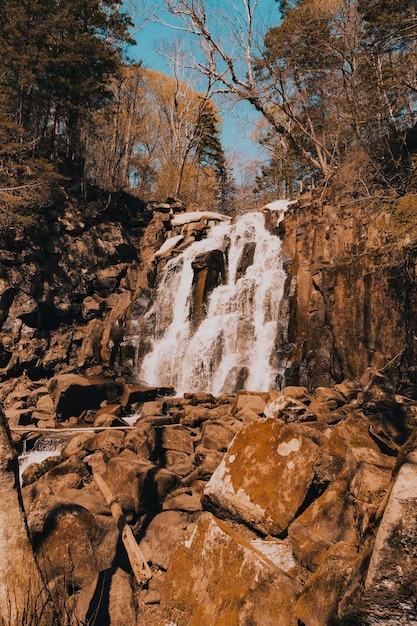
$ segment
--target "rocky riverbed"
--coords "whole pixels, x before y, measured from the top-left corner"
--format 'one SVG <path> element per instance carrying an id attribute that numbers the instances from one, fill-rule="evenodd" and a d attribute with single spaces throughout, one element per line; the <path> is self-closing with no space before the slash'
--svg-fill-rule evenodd
<path id="1" fill-rule="evenodd" d="M 171 387 L 149 387 L 136 378 L 135 361 L 149 349 L 145 318 L 167 260 L 207 233 L 207 219 L 188 222 L 194 206 L 177 222 L 185 207 L 173 201 L 145 206 L 127 195 L 116 198 L 91 189 L 86 201 L 66 195 L 62 204 L 19 230 L 0 233 L 0 399 L 14 445 L 19 452 L 39 448 L 42 437 L 58 439 L 60 453 L 22 471 L 22 498 L 33 548 L 59 615 L 59 626 L 140 626 L 270 626 L 410 626 L 417 624 L 416 553 L 416 451 L 417 382 L 415 364 L 415 242 L 411 229 L 404 239 L 389 226 L 396 215 L 384 212 L 384 228 L 376 228 L 373 214 L 349 207 L 338 210 L 313 196 L 299 199 L 278 228 L 274 215 L 266 214 L 268 229 L 282 236 L 287 276 L 275 357 L 285 369 L 280 392 L 237 391 L 217 397 L 201 392 L 177 397 Z M 17 551 L 24 542 L 25 522 L 19 511 L 12 454 L 3 437 L 0 475 L 3 497 L 0 573 L 14 571 L 2 599 L 10 600 L 13 585 L 33 580 L 31 572 L 3 550 L 12 544 Z M 128 557 L 121 535 L 128 526 L 151 574 L 141 579 Z M 93 474 L 97 466 L 113 497 L 106 500 Z M 114 504 L 122 508 L 123 524 L 113 518 Z M 204 306 L 206 291 L 203 284 L 198 302 Z M 138 342 L 137 327 L 145 328 Z"/>
<path id="2" fill-rule="evenodd" d="M 261 626 L 322 626 L 326 624 L 414 624 L 416 611 L 415 562 L 417 527 L 414 512 L 417 485 L 414 433 L 417 416 L 416 389 L 401 366 L 401 357 L 384 372 L 369 369 L 359 381 L 344 380 L 341 384 L 311 392 L 302 387 L 288 387 L 281 392 L 241 392 L 216 398 L 206 393 L 185 394 L 182 398 L 172 396 L 173 390 L 147 389 L 118 382 L 90 380 L 68 374 L 55 377 L 44 388 L 42 382 L 20 381 L 7 401 L 53 403 L 59 417 L 55 424 L 65 444 L 59 456 L 31 465 L 23 472 L 22 495 L 33 545 L 49 586 L 56 598 L 64 598 L 72 622 L 118 626 L 215 625 L 254 624 Z M 117 526 L 92 476 L 91 466 L 97 454 L 106 461 L 103 477 L 120 506 L 153 575 L 144 585 L 135 581 Z M 30 447 L 43 433 L 24 433 L 13 430 L 16 445 Z M 138 418 L 133 428 L 127 428 L 122 418 L 133 413 Z M 76 424 L 80 432 L 70 432 Z"/>

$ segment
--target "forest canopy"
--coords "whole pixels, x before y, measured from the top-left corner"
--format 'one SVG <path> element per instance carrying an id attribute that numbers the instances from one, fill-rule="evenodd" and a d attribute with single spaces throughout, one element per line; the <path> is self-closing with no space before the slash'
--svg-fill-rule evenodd
<path id="1" fill-rule="evenodd" d="M 260 116 L 256 138 L 269 155 L 259 167 L 251 188 L 262 201 L 278 196 L 289 197 L 315 186 L 331 185 L 346 193 L 369 196 L 378 190 L 399 196 L 417 188 L 417 12 L 415 0 L 271 0 L 268 28 L 260 29 L 258 0 L 225 0 L 220 4 L 202 0 L 165 0 L 150 7 L 153 19 L 159 20 L 161 6 L 191 43 L 187 57 L 175 63 L 171 77 L 143 67 L 141 63 L 127 60 L 133 22 L 120 1 L 110 0 L 3 0 L 0 6 L 0 43 L 2 66 L 0 74 L 0 206 L 7 211 L 31 211 L 49 202 L 59 176 L 77 182 L 81 187 L 89 182 L 109 191 L 126 190 L 146 198 L 170 196 L 210 202 L 226 210 L 235 191 L 231 165 L 221 141 L 220 97 L 248 101 Z M 139 29 L 137 45 L 140 58 L 141 34 Z M 145 0 L 135 0 L 142 9 Z"/>
<path id="2" fill-rule="evenodd" d="M 276 24 L 266 32 L 260 45 L 257 40 L 259 24 L 257 17 L 260 8 L 258 0 L 224 1 L 221 10 L 216 2 L 181 0 L 164 0 L 163 4 L 178 27 L 190 33 L 200 45 L 198 53 L 194 52 L 195 68 L 211 80 L 218 91 L 249 102 L 260 114 L 263 121 L 260 139 L 271 152 L 271 161 L 264 166 L 258 183 L 267 189 L 272 174 L 275 186 L 281 181 L 281 193 L 291 195 L 300 189 L 318 185 L 338 184 L 367 196 L 376 185 L 399 195 L 416 185 L 417 8 L 414 0 L 282 0 L 276 3 Z"/>

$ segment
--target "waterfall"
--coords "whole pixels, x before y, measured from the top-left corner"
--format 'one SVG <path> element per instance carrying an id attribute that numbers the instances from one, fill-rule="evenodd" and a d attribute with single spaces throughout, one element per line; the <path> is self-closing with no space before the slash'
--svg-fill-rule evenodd
<path id="1" fill-rule="evenodd" d="M 195 242 L 167 262 L 152 308 L 146 315 L 153 328 L 152 345 L 139 367 L 139 376 L 149 384 L 155 386 L 173 386 L 178 394 L 196 391 L 207 391 L 217 395 L 243 388 L 262 391 L 273 388 L 279 372 L 273 358 L 278 326 L 279 307 L 283 292 L 285 274 L 282 268 L 281 240 L 266 229 L 264 212 L 251 212 L 241 215 L 234 223 L 224 222 L 211 227 L 206 238 Z M 280 202 L 279 208 L 284 209 L 287 203 Z"/>
<path id="2" fill-rule="evenodd" d="M 20 484 L 22 482 L 22 476 L 25 469 L 32 463 L 41 463 L 48 458 L 52 456 L 58 457 L 65 444 L 65 440 L 57 437 L 40 437 L 35 443 L 31 450 L 27 451 L 26 446 L 26 439 L 24 442 L 24 447 L 22 453 L 18 456 Z"/>

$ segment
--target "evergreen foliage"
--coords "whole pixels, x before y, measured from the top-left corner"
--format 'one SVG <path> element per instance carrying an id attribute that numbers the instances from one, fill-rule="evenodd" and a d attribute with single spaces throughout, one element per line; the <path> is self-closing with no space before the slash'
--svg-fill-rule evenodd
<path id="1" fill-rule="evenodd" d="M 38 174 L 42 177 L 42 168 L 47 173 L 50 161 L 60 165 L 61 171 L 79 180 L 83 178 L 85 132 L 93 112 L 104 106 L 111 94 L 108 88 L 110 77 L 118 72 L 122 58 L 122 46 L 129 41 L 128 29 L 131 24 L 129 19 L 119 8 L 120 3 L 113 0 L 72 0 L 68 2 L 60 0 L 3 0 L 0 6 L 0 49 L 2 53 L 2 71 L 0 75 L 2 131 L 8 138 L 2 145 L 4 159 L 0 171 L 1 185 L 15 188 L 26 181 L 25 174 L 32 175 L 34 161 L 38 166 Z"/>

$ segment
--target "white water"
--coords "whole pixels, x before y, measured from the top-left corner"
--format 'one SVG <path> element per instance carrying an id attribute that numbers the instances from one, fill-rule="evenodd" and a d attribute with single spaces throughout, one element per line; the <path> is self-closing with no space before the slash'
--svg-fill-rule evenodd
<path id="1" fill-rule="evenodd" d="M 282 268 L 281 241 L 264 227 L 264 213 L 253 212 L 242 215 L 234 224 L 224 223 L 212 227 L 206 239 L 194 243 L 167 263 L 153 307 L 147 316 L 154 319 L 154 334 L 152 350 L 145 356 L 138 375 L 149 384 L 157 386 L 173 386 L 178 394 L 195 391 L 208 391 L 215 395 L 234 391 L 238 373 L 243 367 L 248 374 L 244 388 L 262 391 L 273 388 L 278 371 L 270 363 L 277 335 L 279 306 L 283 293 L 285 274 Z M 193 276 L 192 262 L 198 254 L 218 249 L 225 251 L 227 274 L 227 282 L 216 287 L 209 297 L 206 316 L 194 332 L 189 321 Z M 254 260 L 242 277 L 236 280 L 236 272 L 245 243 L 256 242 Z"/>
<path id="2" fill-rule="evenodd" d="M 19 472 L 20 484 L 22 481 L 22 476 L 24 471 L 30 464 L 35 463 L 39 464 L 46 459 L 53 456 L 59 456 L 66 442 L 58 438 L 43 437 L 37 440 L 33 448 L 29 451 L 24 450 L 18 459 L 19 465 Z"/>

